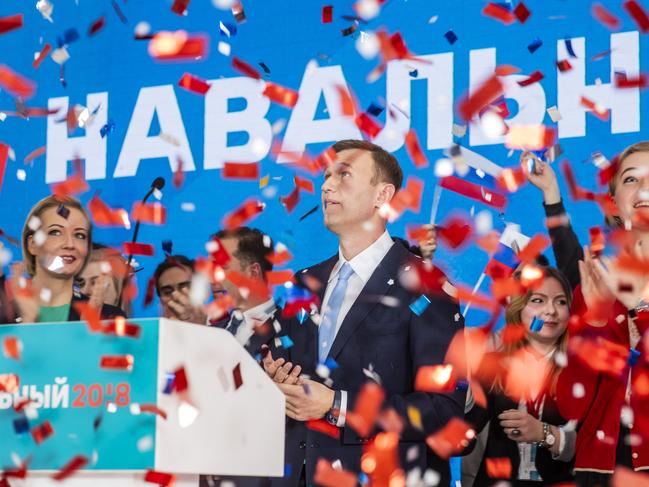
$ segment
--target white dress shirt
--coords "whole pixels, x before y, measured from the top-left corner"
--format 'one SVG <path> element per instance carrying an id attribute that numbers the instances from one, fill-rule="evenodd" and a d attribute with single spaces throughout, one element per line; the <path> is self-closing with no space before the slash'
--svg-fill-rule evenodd
<path id="1" fill-rule="evenodd" d="M 263 324 L 271 318 L 276 310 L 276 306 L 274 301 L 272 298 L 254 307 L 242 312 L 243 322 L 236 331 L 235 337 L 244 347 L 255 333 L 255 328 Z"/>
<path id="2" fill-rule="evenodd" d="M 354 272 L 350 277 L 336 322 L 336 336 L 339 331 L 344 319 L 372 275 L 394 243 L 387 230 L 377 240 L 349 261 L 345 259 L 339 247 L 339 259 L 332 271 L 327 282 L 327 286 L 323 299 L 320 315 L 323 316 L 338 278 L 338 274 L 343 264 L 347 262 Z M 341 391 L 341 405 L 337 424 L 338 428 L 344 426 L 347 407 L 347 391 Z"/>

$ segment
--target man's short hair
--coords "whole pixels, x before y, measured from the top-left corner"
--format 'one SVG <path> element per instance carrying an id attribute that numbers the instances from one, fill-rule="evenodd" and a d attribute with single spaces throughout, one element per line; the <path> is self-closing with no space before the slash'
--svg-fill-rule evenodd
<path id="1" fill-rule="evenodd" d="M 334 152 L 338 153 L 345 150 L 350 150 L 357 149 L 370 152 L 375 163 L 376 175 L 372 180 L 372 184 L 379 182 L 386 182 L 394 185 L 396 193 L 402 187 L 403 177 L 403 173 L 398 161 L 394 156 L 379 146 L 368 141 L 351 139 L 336 142 L 332 147 Z"/>
<path id="2" fill-rule="evenodd" d="M 256 228 L 252 228 L 243 226 L 231 230 L 223 229 L 210 237 L 213 239 L 228 239 L 226 238 L 236 239 L 237 243 L 237 250 L 234 256 L 239 260 L 246 265 L 250 265 L 256 262 L 260 266 L 264 280 L 267 272 L 272 271 L 273 266 L 268 258 L 273 251 L 273 243 L 272 239 Z"/>
<path id="3" fill-rule="evenodd" d="M 194 270 L 194 261 L 183 255 L 168 255 L 157 267 L 154 272 L 153 277 L 155 284 L 156 292 L 158 296 L 160 295 L 159 280 L 163 273 L 168 270 L 175 267 L 186 268 L 193 272 Z"/>

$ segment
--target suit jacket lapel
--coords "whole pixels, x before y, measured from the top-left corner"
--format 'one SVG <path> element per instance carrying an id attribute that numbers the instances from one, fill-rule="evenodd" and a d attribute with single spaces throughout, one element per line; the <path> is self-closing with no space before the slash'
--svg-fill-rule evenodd
<path id="1" fill-rule="evenodd" d="M 388 294 L 398 281 L 398 274 L 400 265 L 408 252 L 401 244 L 395 242 L 373 273 L 344 319 L 332 345 L 329 356 L 335 359 L 356 329 L 367 315 L 379 302 L 379 298 Z"/>

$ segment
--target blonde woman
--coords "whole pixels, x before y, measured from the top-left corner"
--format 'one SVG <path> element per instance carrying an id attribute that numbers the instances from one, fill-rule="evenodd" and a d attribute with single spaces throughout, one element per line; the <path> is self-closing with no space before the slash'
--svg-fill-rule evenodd
<path id="1" fill-rule="evenodd" d="M 475 376 L 483 385 L 487 398 L 487 409 L 471 403 L 465 419 L 474 426 L 477 434 L 490 422 L 483 459 L 477 472 L 474 485 L 490 485 L 506 479 L 516 486 L 538 486 L 572 481 L 572 460 L 574 456 L 575 432 L 563 427 L 566 421 L 557 410 L 556 383 L 561 369 L 557 357 L 565 356 L 568 342 L 568 323 L 570 315 L 571 289 L 565 277 L 556 269 L 545 266 L 543 278 L 539 284 L 521 295 L 512 298 L 506 309 L 507 334 L 518 339 L 503 338 L 503 345 L 495 352 L 486 354 Z M 490 468 L 491 462 L 502 462 L 503 457 L 509 459 L 510 471 L 508 476 L 505 468 L 496 475 Z"/>
<path id="2" fill-rule="evenodd" d="M 87 262 L 91 246 L 92 228 L 88 215 L 78 200 L 70 197 L 48 196 L 34 206 L 26 219 L 22 234 L 22 247 L 24 262 L 24 271 L 30 276 L 30 280 L 22 280 L 19 275 L 15 275 L 13 281 L 14 321 L 23 322 L 54 322 L 79 320 L 79 313 L 74 304 L 88 299 L 73 290 L 74 279 L 83 269 Z M 101 309 L 102 318 L 110 318 L 118 315 L 123 316 L 123 312 L 114 306 L 104 305 Z"/>

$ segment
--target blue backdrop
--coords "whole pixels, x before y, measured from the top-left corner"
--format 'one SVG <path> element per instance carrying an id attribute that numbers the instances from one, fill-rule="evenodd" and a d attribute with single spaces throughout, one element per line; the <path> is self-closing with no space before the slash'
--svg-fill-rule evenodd
<path id="1" fill-rule="evenodd" d="M 0 196 L 0 229 L 17 238 L 30 207 L 49 192 L 49 184 L 62 178 L 66 150 L 86 159 L 86 174 L 91 190 L 80 197 L 85 203 L 97 190 L 108 205 L 130 209 L 159 174 L 167 179 L 162 201 L 169 212 L 166 226 L 143 225 L 139 240 L 156 245 L 156 256 L 137 259 L 145 268 L 139 273 L 137 315 L 157 315 L 157 307 L 141 308 L 146 281 L 162 256 L 161 241 L 171 239 L 176 253 L 205 255 L 204 240 L 219 228 L 223 216 L 252 195 L 266 201 L 266 210 L 252 223 L 289 247 L 295 258 L 289 265 L 294 271 L 335 253 L 337 240 L 323 227 L 321 210 L 299 222 L 299 217 L 319 203 L 319 194 L 302 193 L 297 209 L 289 215 L 278 199 L 293 190 L 292 170 L 269 155 L 271 129 L 275 141 L 303 139 L 314 155 L 333 141 L 328 134 L 355 136 L 353 124 L 337 123 L 340 109 L 330 91 L 341 80 L 356 94 L 361 108 L 387 103 L 395 118 L 387 121 L 402 135 L 391 139 L 384 133 L 376 141 L 389 140 L 406 173 L 426 181 L 420 214 L 407 213 L 389 228 L 393 235 L 405 236 L 406 223 L 429 221 L 436 179 L 433 166 L 454 141 L 504 167 L 518 163 L 500 140 L 485 140 L 478 127 L 469 127 L 464 136 L 453 136 L 451 123 L 464 124 L 456 110 L 457 102 L 496 65 L 516 65 L 524 77 L 539 69 L 545 77 L 536 85 L 508 89 L 508 105 L 514 122 L 556 125 L 544 109 L 557 105 L 564 120 L 558 124 L 560 142 L 582 185 L 596 189 L 592 154 L 598 150 L 610 158 L 628 144 L 647 137 L 640 115 L 648 105 L 644 91 L 613 89 L 611 71 L 622 70 L 629 76 L 641 69 L 647 41 L 631 18 L 617 5 L 609 7 L 623 22 L 616 34 L 591 17 L 591 2 L 551 0 L 527 3 L 532 14 L 525 24 L 505 25 L 480 13 L 486 2 L 447 0 L 391 0 L 384 4 L 379 15 L 365 23 L 342 18 L 355 13 L 350 2 L 243 0 L 246 22 L 238 24 L 229 9 L 222 10 L 206 0 L 190 2 L 185 17 L 171 12 L 171 1 L 113 0 L 126 18 L 122 22 L 110 1 L 79 2 L 56 0 L 50 23 L 31 3 L 9 0 L 0 5 L 0 17 L 23 12 L 24 27 L 0 36 L 0 62 L 39 84 L 35 96 L 26 102 L 30 108 L 79 104 L 97 112 L 94 124 L 69 136 L 88 141 L 81 149 L 72 149 L 59 114 L 47 118 L 7 116 L 0 124 L 0 141 L 11 146 L 17 159 L 8 163 Z M 209 35 L 209 55 L 195 62 L 160 63 L 147 54 L 148 41 L 134 40 L 135 27 L 142 22 L 149 23 L 151 32 L 181 30 Z M 371 51 L 372 33 L 382 29 L 401 33 L 409 49 L 433 63 L 396 62 L 375 82 L 366 81 L 379 58 L 365 59 L 356 47 Z M 273 103 L 264 107 L 264 98 L 244 99 L 258 88 L 231 67 L 232 55 L 244 60 L 264 74 L 262 78 L 300 91 L 300 100 L 293 111 Z M 544 230 L 540 193 L 529 185 L 512 195 L 504 216 L 492 211 L 495 225 L 505 221 L 519 223 L 528 236 Z M 456 254 L 442 247 L 436 258 L 455 280 L 473 286 L 488 260 L 485 254 L 473 246 Z M 258 182 L 224 181 L 218 168 L 223 161 L 248 162 L 261 159 L 260 175 L 270 175 L 269 186 L 260 190 Z M 603 222 L 595 204 L 566 202 L 579 234 L 585 237 L 589 227 Z M 402 138 L 409 125 L 415 129 L 432 166 L 417 171 L 403 147 Z M 489 208 L 444 190 L 437 218 L 439 223 L 455 210 L 474 213 Z M 64 63 L 64 87 L 59 65 L 48 56 L 36 70 L 32 66 L 34 55 L 48 42 L 55 48 L 67 42 L 68 60 Z M 184 90 L 177 85 L 184 72 L 215 82 L 206 97 Z M 578 100 L 582 95 L 612 109 L 609 122 L 583 112 Z M 99 228 L 95 240 L 116 246 L 130 239 L 130 230 Z M 183 158 L 186 178 L 180 191 L 170 184 L 177 153 Z M 15 111 L 13 96 L 0 90 L 0 111 Z M 92 37 L 87 35 L 90 24 L 105 15 L 105 27 Z M 24 156 L 44 145 L 48 152 L 25 165 Z M 333 23 L 321 23 L 322 6 L 333 5 Z M 560 74 L 555 62 L 568 58 L 574 69 Z M 114 130 L 101 139 L 98 132 L 107 121 L 114 121 Z M 324 121 L 331 117 L 336 127 L 305 123 L 303 118 Z M 173 137 L 180 145 L 154 138 L 161 132 Z M 230 57 L 219 50 L 219 41 L 230 45 Z M 528 47 L 537 37 L 543 44 L 532 53 Z M 313 114 L 305 104 L 314 97 L 318 102 Z M 565 39 L 570 38 L 575 57 L 566 52 Z M 340 31 L 354 25 L 357 31 L 347 37 Z M 390 117 L 385 110 L 377 118 L 383 125 Z M 325 78 L 329 80 L 322 94 L 316 87 Z M 477 313 L 469 318 L 469 325 L 481 321 Z M 452 30 L 458 40 L 451 44 L 447 32 Z M 21 169 L 27 173 L 24 181 L 16 175 Z M 20 250 L 13 247 L 14 259 L 20 258 Z M 231 37 L 220 30 L 221 21 Z M 227 115 L 242 112 L 241 118 Z"/>

